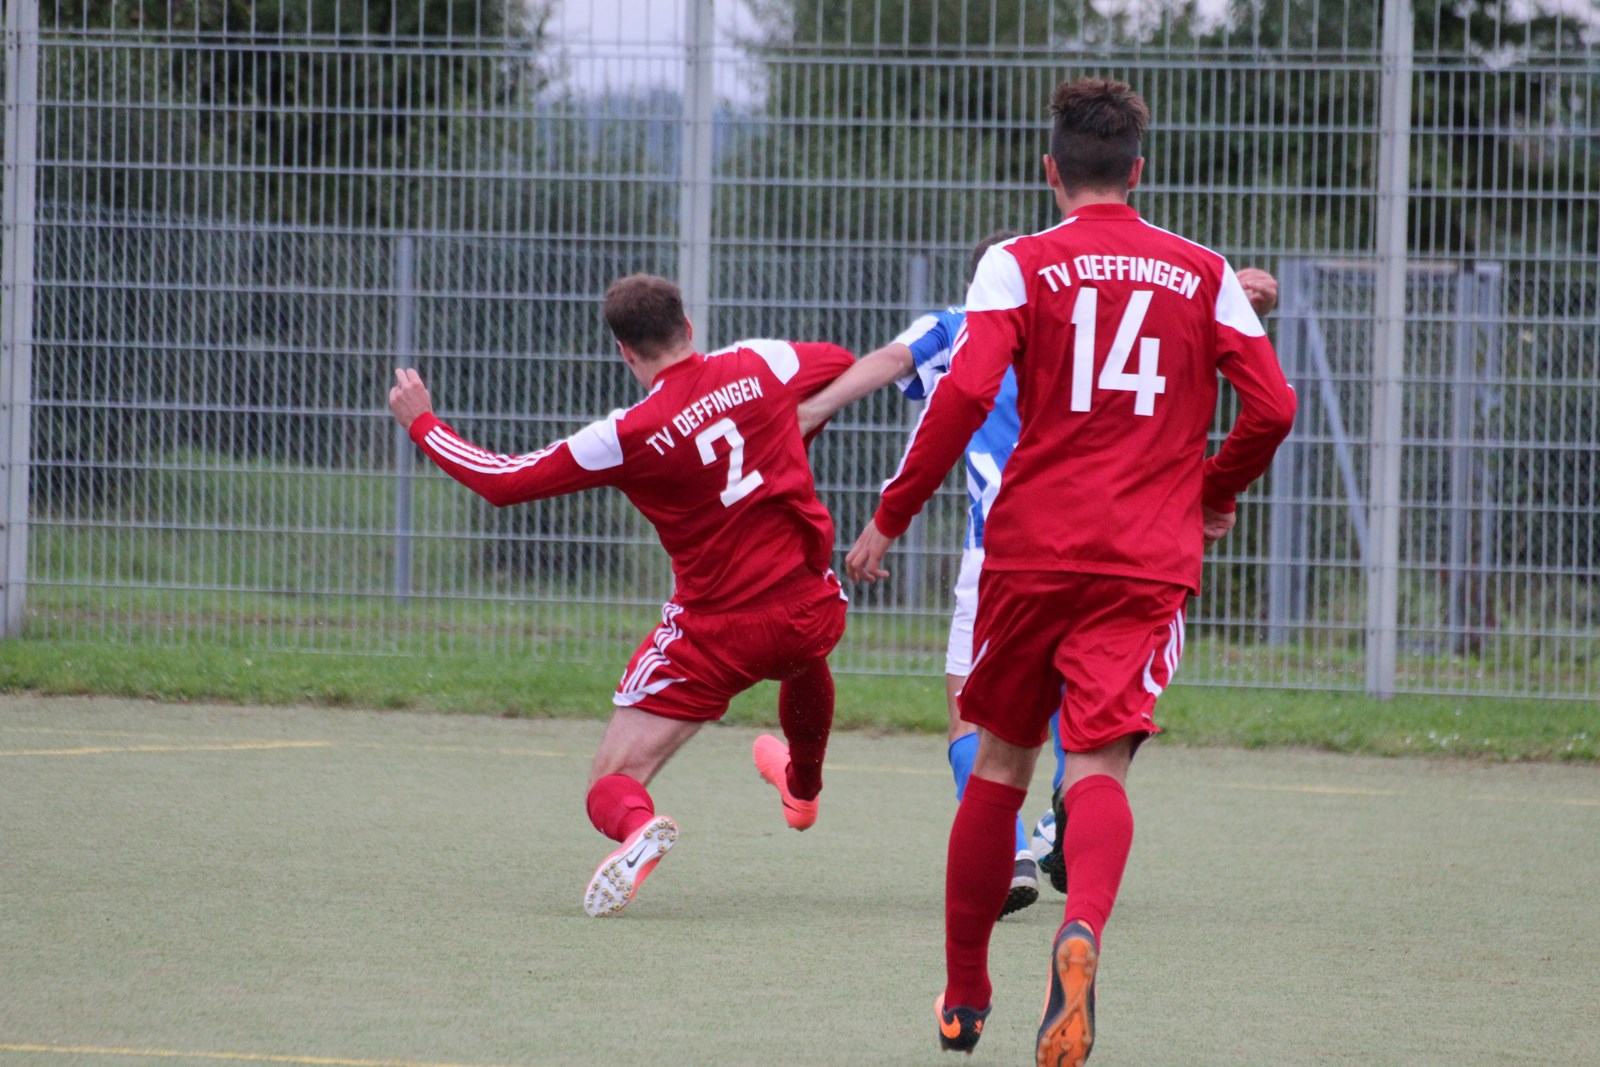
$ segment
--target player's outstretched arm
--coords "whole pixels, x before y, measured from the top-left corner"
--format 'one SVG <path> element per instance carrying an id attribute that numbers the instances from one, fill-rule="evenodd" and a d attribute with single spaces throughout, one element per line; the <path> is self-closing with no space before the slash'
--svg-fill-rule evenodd
<path id="1" fill-rule="evenodd" d="M 558 441 L 534 452 L 514 456 L 490 452 L 462 438 L 433 412 L 430 395 L 416 371 L 408 368 L 395 370 L 396 384 L 390 389 L 389 403 L 395 418 L 427 456 L 446 473 L 497 507 L 565 494 L 610 483 L 623 461 L 614 423 L 610 419 L 594 423 L 569 438 Z"/>
<path id="2" fill-rule="evenodd" d="M 913 356 L 910 348 L 903 344 L 895 342 L 867 354 L 827 386 L 802 402 L 797 409 L 802 435 L 809 435 L 845 406 L 911 373 L 913 368 Z"/>

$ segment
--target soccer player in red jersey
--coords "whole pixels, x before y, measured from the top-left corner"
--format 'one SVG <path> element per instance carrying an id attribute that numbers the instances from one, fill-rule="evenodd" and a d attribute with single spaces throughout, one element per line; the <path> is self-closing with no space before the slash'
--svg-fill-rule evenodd
<path id="1" fill-rule="evenodd" d="M 788 825 L 803 831 L 816 820 L 823 759 L 833 717 L 834 687 L 826 658 L 843 633 L 847 601 L 829 565 L 835 533 L 831 518 L 817 497 L 796 414 L 797 403 L 853 364 L 853 355 L 834 345 L 753 339 L 709 356 L 695 352 L 678 287 L 659 276 L 631 275 L 611 283 L 603 310 L 624 361 L 648 394 L 644 399 L 537 451 L 515 456 L 492 453 L 466 441 L 433 413 L 429 394 L 414 369 L 397 370 L 389 406 L 411 437 L 441 469 L 498 507 L 604 486 L 616 486 L 649 519 L 671 559 L 676 587 L 657 629 L 639 645 L 613 696 L 615 710 L 593 761 L 586 809 L 596 829 L 621 844 L 601 863 L 583 896 L 586 913 L 599 918 L 620 912 L 679 835 L 673 819 L 657 813 L 647 787 L 658 770 L 706 722 L 721 718 L 732 696 L 765 679 L 779 680 L 779 721 L 788 744 L 766 735 L 754 745 L 757 770 L 779 791 Z"/>
<path id="2" fill-rule="evenodd" d="M 1046 175 L 1064 219 L 1052 229 L 1002 243 L 985 254 L 969 290 L 964 333 L 874 517 L 846 557 L 851 578 L 872 582 L 884 577 L 883 555 L 942 480 L 988 412 L 1007 368 L 1015 367 L 1021 433 L 988 521 L 974 637 L 975 661 L 960 697 L 961 714 L 979 729 L 979 751 L 949 838 L 946 900 L 947 985 L 936 1006 L 943 1048 L 971 1051 L 991 1008 L 987 945 L 1011 875 L 1012 830 L 1053 715 L 1065 750 L 1063 847 L 1070 891 L 1052 952 L 1049 992 L 1036 1043 L 1039 1065 L 1082 1064 L 1094 1038 L 1094 977 L 1102 937 L 1131 847 L 1133 825 L 1124 785 L 1136 746 L 1157 730 L 1151 711 L 1181 655 L 1185 598 L 1199 590 L 1202 550 L 1233 526 L 1236 495 L 1260 475 L 1292 425 L 1296 400 L 1243 288 L 1223 256 L 1143 221 L 1126 200 L 1143 172 L 1139 150 L 1149 111 L 1123 82 L 1084 79 L 1057 87 Z M 1207 432 L 1215 413 L 1219 371 L 1239 394 L 1240 415 L 1217 453 L 1206 458 Z"/>

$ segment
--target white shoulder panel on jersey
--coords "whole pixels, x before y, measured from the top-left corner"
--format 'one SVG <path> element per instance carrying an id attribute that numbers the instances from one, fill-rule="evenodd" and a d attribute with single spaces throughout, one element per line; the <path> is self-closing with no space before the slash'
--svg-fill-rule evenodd
<path id="1" fill-rule="evenodd" d="M 939 323 L 937 316 L 932 314 L 924 314 L 918 318 L 899 334 L 891 340 L 890 344 L 901 344 L 908 347 L 914 342 L 920 339 Z"/>
<path id="2" fill-rule="evenodd" d="M 968 313 L 985 311 L 1006 310 L 1022 306 L 1026 303 L 1026 288 L 1019 264 L 1007 248 L 1011 241 L 991 247 L 983 256 L 972 281 L 965 304 Z"/>
<path id="3" fill-rule="evenodd" d="M 792 345 L 787 341 L 772 339 L 747 339 L 707 354 L 713 357 L 727 354 L 741 348 L 749 349 L 755 352 L 765 360 L 774 374 L 781 382 L 788 383 L 799 370 L 799 358 Z"/>
<path id="4" fill-rule="evenodd" d="M 569 437 L 567 443 L 576 462 L 586 470 L 599 471 L 620 466 L 624 461 L 616 424 L 625 412 L 620 408 L 610 413 L 606 419 L 589 424 Z"/>
<path id="5" fill-rule="evenodd" d="M 1251 304 L 1231 265 L 1224 263 L 1223 276 L 1217 299 L 1215 313 L 1217 323 L 1228 326 L 1245 336 L 1254 337 L 1264 336 L 1266 332 Z"/>

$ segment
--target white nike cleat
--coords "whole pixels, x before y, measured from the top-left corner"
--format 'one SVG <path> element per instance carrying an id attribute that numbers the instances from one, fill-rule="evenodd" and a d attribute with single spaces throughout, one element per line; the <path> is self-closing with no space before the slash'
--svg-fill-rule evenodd
<path id="1" fill-rule="evenodd" d="M 657 816 L 631 834 L 620 846 L 603 860 L 588 885 L 584 897 L 584 909 L 589 916 L 599 918 L 616 915 L 632 900 L 639 887 L 674 843 L 678 835 L 678 827 L 670 817 Z"/>

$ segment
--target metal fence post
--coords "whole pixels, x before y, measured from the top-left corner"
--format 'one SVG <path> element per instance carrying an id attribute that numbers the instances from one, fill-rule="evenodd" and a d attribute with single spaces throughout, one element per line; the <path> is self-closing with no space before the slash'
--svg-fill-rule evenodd
<path id="1" fill-rule="evenodd" d="M 925 507 L 913 519 L 901 541 L 901 565 L 903 572 L 898 578 L 901 605 L 910 610 L 922 610 L 926 605 L 925 577 L 927 572 L 926 517 L 929 509 Z M 907 312 L 912 316 L 924 314 L 929 308 L 929 258 L 922 253 L 909 256 L 907 264 Z M 921 405 L 914 406 L 904 404 L 907 432 L 916 425 Z"/>
<path id="2" fill-rule="evenodd" d="M 407 431 L 396 423 L 394 429 L 394 468 L 396 476 L 394 576 L 394 594 L 402 604 L 408 600 L 412 586 L 412 487 L 415 458 L 415 449 Z M 392 274 L 392 349 L 396 368 L 412 367 L 415 363 L 415 324 L 416 302 L 415 275 L 415 236 L 401 235 L 394 238 Z"/>
<path id="3" fill-rule="evenodd" d="M 1271 469 L 1271 487 L 1268 522 L 1269 555 L 1267 573 L 1267 641 L 1273 645 L 1283 645 L 1305 638 L 1309 554 L 1306 533 L 1307 491 L 1304 483 L 1307 447 L 1292 433 L 1279 449 Z M 1304 259 L 1289 259 L 1282 262 L 1280 282 L 1281 306 L 1277 352 L 1287 379 L 1304 396 L 1312 386 L 1305 353 L 1308 309 L 1307 278 L 1315 268 Z M 1327 382 L 1315 387 L 1326 390 Z"/>
<path id="4" fill-rule="evenodd" d="M 1377 268 L 1375 302 L 1375 336 L 1370 423 L 1368 552 L 1364 562 L 1367 583 L 1366 692 L 1384 700 L 1396 693 L 1398 626 L 1400 495 L 1406 337 L 1406 290 L 1413 19 L 1411 0 L 1385 0 L 1383 12 L 1383 45 L 1376 197 Z"/>
<path id="5" fill-rule="evenodd" d="M 28 556 L 31 450 L 31 403 L 34 323 L 39 34 L 37 0 L 11 0 L 5 11 L 4 196 L 0 214 L 4 248 L 0 261 L 0 432 L 2 496 L 0 510 L 0 567 L 4 567 L 1 590 L 0 636 L 19 636 L 22 631 L 28 575 Z"/>
<path id="6" fill-rule="evenodd" d="M 715 334 L 709 321 L 713 152 L 712 119 L 714 103 L 713 68 L 714 32 L 714 0 L 688 0 L 685 19 L 685 70 L 679 168 L 679 280 L 687 315 L 705 349 Z"/>

